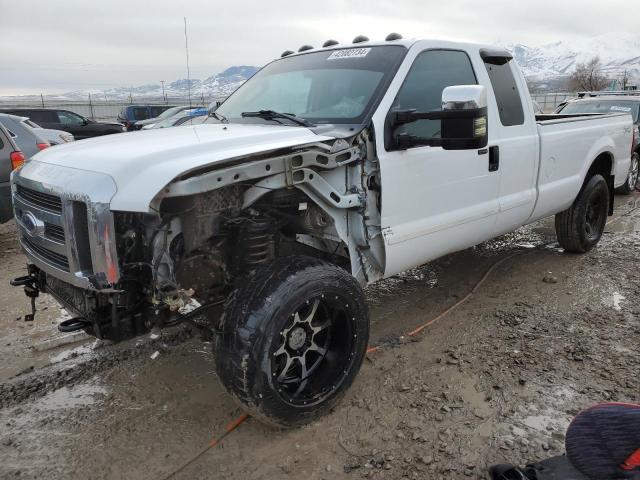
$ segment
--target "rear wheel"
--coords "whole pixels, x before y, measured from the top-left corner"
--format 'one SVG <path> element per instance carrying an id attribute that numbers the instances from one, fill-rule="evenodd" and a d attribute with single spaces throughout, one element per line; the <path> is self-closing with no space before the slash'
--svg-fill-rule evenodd
<path id="1" fill-rule="evenodd" d="M 216 340 L 216 364 L 219 377 L 225 388 L 239 401 L 250 414 L 267 423 L 278 426 L 291 427 L 307 423 L 326 413 L 350 386 L 362 363 L 368 341 L 369 327 L 368 313 L 362 290 L 354 278 L 345 271 L 333 265 L 308 257 L 295 256 L 278 259 L 258 271 L 231 296 L 221 320 L 223 333 Z"/>
<path id="2" fill-rule="evenodd" d="M 599 241 L 605 228 L 609 205 L 609 190 L 606 180 L 598 174 L 590 178 L 585 184 L 571 207 L 555 216 L 555 227 L 558 240 L 560 244 L 567 252 L 578 253 L 584 253 L 592 249 Z"/>
<path id="3" fill-rule="evenodd" d="M 631 158 L 630 169 L 628 175 L 627 180 L 624 185 L 616 189 L 617 193 L 625 194 L 629 194 L 634 191 L 638 183 L 640 172 L 640 154 L 634 153 Z"/>

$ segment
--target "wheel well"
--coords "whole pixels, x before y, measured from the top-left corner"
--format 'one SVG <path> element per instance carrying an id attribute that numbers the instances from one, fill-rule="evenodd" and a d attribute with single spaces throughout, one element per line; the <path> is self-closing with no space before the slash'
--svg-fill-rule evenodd
<path id="1" fill-rule="evenodd" d="M 593 176 L 597 174 L 601 174 L 607 181 L 612 172 L 613 159 L 612 155 L 608 152 L 604 152 L 599 155 L 593 162 L 590 167 L 585 179 L 585 183 Z"/>
<path id="2" fill-rule="evenodd" d="M 583 188 L 592 177 L 597 174 L 602 175 L 606 182 L 609 190 L 609 209 L 608 214 L 612 216 L 614 205 L 614 192 L 613 159 L 611 152 L 603 152 L 594 160 L 590 167 L 583 184 Z"/>

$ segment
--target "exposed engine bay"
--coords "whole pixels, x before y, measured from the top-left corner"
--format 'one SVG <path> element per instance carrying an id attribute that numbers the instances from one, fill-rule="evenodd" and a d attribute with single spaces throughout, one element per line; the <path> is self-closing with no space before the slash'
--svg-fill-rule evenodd
<path id="1" fill-rule="evenodd" d="M 280 256 L 300 254 L 321 258 L 349 270 L 363 285 L 383 277 L 384 250 L 380 227 L 380 178 L 373 146 L 366 130 L 348 142 L 339 138 L 330 145 L 323 143 L 231 161 L 227 167 L 189 172 L 178 178 L 159 193 L 150 206 L 151 213 L 113 212 L 119 279 L 109 290 L 83 290 L 31 268 L 31 275 L 40 277 L 40 288 L 51 294 L 80 317 L 81 325 L 91 334 L 116 341 L 142 334 L 155 327 L 161 328 L 192 319 L 205 310 L 222 304 L 235 288 L 262 265 Z"/>

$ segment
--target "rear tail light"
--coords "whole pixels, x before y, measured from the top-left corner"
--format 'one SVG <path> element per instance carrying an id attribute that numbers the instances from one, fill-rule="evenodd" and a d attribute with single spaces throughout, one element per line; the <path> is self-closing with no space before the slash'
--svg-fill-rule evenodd
<path id="1" fill-rule="evenodd" d="M 13 151 L 10 155 L 11 164 L 12 166 L 12 170 L 13 170 L 20 168 L 25 162 L 25 158 L 24 154 L 20 151 Z"/>
<path id="2" fill-rule="evenodd" d="M 51 146 L 49 143 L 37 143 L 37 147 L 40 151 L 45 149 Z"/>

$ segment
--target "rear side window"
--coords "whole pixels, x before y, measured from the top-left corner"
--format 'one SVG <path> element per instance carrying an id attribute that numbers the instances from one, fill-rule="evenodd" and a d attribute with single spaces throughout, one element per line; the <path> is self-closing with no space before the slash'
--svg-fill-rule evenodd
<path id="1" fill-rule="evenodd" d="M 39 110 L 33 110 L 35 111 L 30 111 L 24 116 L 27 116 L 33 121 L 37 123 L 59 123 L 57 115 L 55 111 Z"/>
<path id="2" fill-rule="evenodd" d="M 150 116 L 153 118 L 158 116 L 166 110 L 167 110 L 167 107 L 157 106 L 155 107 L 150 107 Z"/>
<path id="3" fill-rule="evenodd" d="M 135 120 L 144 120 L 148 118 L 148 111 L 146 107 L 137 107 L 133 108 L 133 115 Z"/>
<path id="4" fill-rule="evenodd" d="M 496 99 L 499 112 L 500 119 L 503 126 L 509 126 L 522 125 L 524 122 L 524 113 L 522 103 L 519 92 L 511 67 L 512 60 L 501 65 L 485 62 L 485 66 L 487 70 Z"/>

